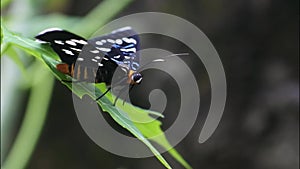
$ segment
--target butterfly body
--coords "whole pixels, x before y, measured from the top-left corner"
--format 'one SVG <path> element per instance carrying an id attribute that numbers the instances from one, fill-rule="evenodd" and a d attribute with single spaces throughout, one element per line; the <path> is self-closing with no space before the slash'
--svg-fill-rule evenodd
<path id="1" fill-rule="evenodd" d="M 139 49 L 139 39 L 135 32 L 129 27 L 124 27 L 109 34 L 88 40 L 70 32 L 61 29 L 51 28 L 41 32 L 36 37 L 38 41 L 49 43 L 52 48 L 59 56 L 63 63 L 56 65 L 57 70 L 63 73 L 71 76 L 79 81 L 83 81 L 93 83 L 101 83 L 103 82 L 110 86 L 111 80 L 117 67 L 119 66 L 127 77 L 127 82 L 130 84 L 137 84 L 141 82 L 142 78 L 141 74 L 137 72 L 139 65 L 139 57 L 137 53 Z"/>

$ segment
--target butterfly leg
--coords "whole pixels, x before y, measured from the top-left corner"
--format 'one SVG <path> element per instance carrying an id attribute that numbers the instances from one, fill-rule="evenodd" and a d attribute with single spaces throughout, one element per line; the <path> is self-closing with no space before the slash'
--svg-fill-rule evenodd
<path id="1" fill-rule="evenodd" d="M 129 94 L 134 86 L 135 85 L 130 85 L 129 91 L 127 95 L 128 95 L 129 98 Z M 127 97 L 125 97 L 125 99 L 123 101 L 123 106 L 127 100 Z"/>
<path id="2" fill-rule="evenodd" d="M 107 87 L 109 88 L 100 96 L 95 100 L 97 101 L 107 94 L 111 89 L 111 87 Z"/>
<path id="3" fill-rule="evenodd" d="M 116 105 L 117 101 L 124 92 L 126 91 L 127 87 L 126 86 L 121 89 L 116 97 L 114 102 L 113 105 L 114 107 Z"/>
<path id="4" fill-rule="evenodd" d="M 123 87 L 117 96 L 113 104 L 115 106 L 116 103 L 118 99 L 125 90 L 126 88 L 125 86 L 124 89 Z M 95 100 L 98 101 L 100 99 L 112 89 L 111 85 L 109 88 L 108 86 L 108 89 L 100 96 Z M 123 79 L 122 79 L 118 82 L 115 84 L 114 85 L 116 86 L 122 84 L 120 83 L 126 82 L 127 78 L 127 77 Z"/>

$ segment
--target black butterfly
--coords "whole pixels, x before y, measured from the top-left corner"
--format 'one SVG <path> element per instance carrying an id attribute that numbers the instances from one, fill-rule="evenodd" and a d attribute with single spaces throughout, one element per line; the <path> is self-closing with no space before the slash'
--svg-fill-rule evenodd
<path id="1" fill-rule="evenodd" d="M 139 64 L 139 56 L 137 52 L 140 48 L 139 39 L 138 34 L 129 27 L 125 27 L 116 30 L 106 35 L 87 40 L 70 32 L 56 28 L 47 29 L 38 34 L 35 38 L 42 43 L 49 43 L 53 49 L 59 56 L 63 63 L 57 65 L 56 68 L 61 72 L 69 75 L 81 82 L 81 81 L 93 83 L 99 83 L 103 82 L 110 85 L 114 73 L 118 65 L 126 75 L 120 82 L 126 82 L 130 84 L 132 88 L 136 84 L 140 84 L 142 80 L 142 75 L 138 72 Z M 111 88 L 110 86 L 109 89 L 96 99 L 97 100 L 106 94 Z M 116 103 L 116 99 L 114 104 Z"/>

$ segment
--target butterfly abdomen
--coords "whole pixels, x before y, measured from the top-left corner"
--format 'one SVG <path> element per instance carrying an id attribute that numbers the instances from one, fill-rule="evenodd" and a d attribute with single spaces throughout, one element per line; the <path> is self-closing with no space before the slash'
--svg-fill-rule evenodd
<path id="1" fill-rule="evenodd" d="M 64 74 L 66 74 L 72 77 L 78 81 L 82 81 L 92 83 L 98 83 L 102 80 L 97 79 L 97 69 L 86 67 L 88 66 L 84 66 L 78 65 L 79 66 L 74 66 L 74 64 L 70 65 L 62 63 L 63 64 L 59 64 L 56 66 L 57 70 Z"/>
<path id="2" fill-rule="evenodd" d="M 110 66 L 111 69 L 108 71 L 106 67 L 91 68 L 87 66 L 83 66 L 79 64 L 77 65 L 79 66 L 74 66 L 74 64 L 70 65 L 63 63 L 56 65 L 57 70 L 64 74 L 66 74 L 72 77 L 78 81 L 82 81 L 92 83 L 99 83 L 103 82 L 107 84 L 111 84 L 111 78 L 113 75 L 117 66 L 112 63 L 109 65 L 110 63 L 105 63 Z"/>
<path id="3" fill-rule="evenodd" d="M 96 77 L 97 73 L 97 69 L 96 68 L 92 68 L 87 66 L 85 66 L 78 64 L 78 66 L 75 66 L 73 72 L 74 72 L 73 74 L 73 78 L 77 79 L 79 81 L 83 81 L 91 83 L 95 83 L 97 81 Z"/>

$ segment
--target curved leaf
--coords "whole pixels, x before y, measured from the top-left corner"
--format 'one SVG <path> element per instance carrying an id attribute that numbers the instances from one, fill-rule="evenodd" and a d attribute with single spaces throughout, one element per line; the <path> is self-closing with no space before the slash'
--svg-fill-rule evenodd
<path id="1" fill-rule="evenodd" d="M 113 119 L 120 125 L 125 128 L 137 138 L 145 144 L 153 153 L 160 162 L 167 168 L 171 168 L 171 167 L 154 146 L 150 143 L 148 139 L 149 139 L 157 143 L 164 148 L 179 162 L 186 168 L 192 168 L 169 143 L 160 127 L 161 126 L 161 122 L 151 117 L 150 114 L 154 114 L 163 117 L 160 113 L 142 109 L 134 106 L 130 104 L 123 105 L 121 101 L 117 102 L 116 106 L 112 106 L 113 99 L 112 94 L 107 94 L 97 102 L 101 107 L 103 111 L 108 112 Z M 21 36 L 15 33 L 12 33 L 2 26 L 1 25 L 1 30 L 3 34 L 3 42 L 10 45 L 11 44 L 16 46 L 28 53 L 43 61 L 50 69 L 56 78 L 60 80 L 64 79 L 71 79 L 67 76 L 57 71 L 56 66 L 59 62 L 58 57 L 54 51 L 47 45 L 42 45 L 30 39 Z M 88 95 L 95 99 L 94 91 L 95 85 L 84 83 L 79 83 L 76 85 L 76 89 L 72 88 L 72 83 L 64 83 L 68 88 L 80 98 L 84 95 Z M 96 96 L 101 95 L 106 89 L 105 85 L 96 85 Z M 135 121 L 147 121 L 147 123 L 139 123 Z"/>

